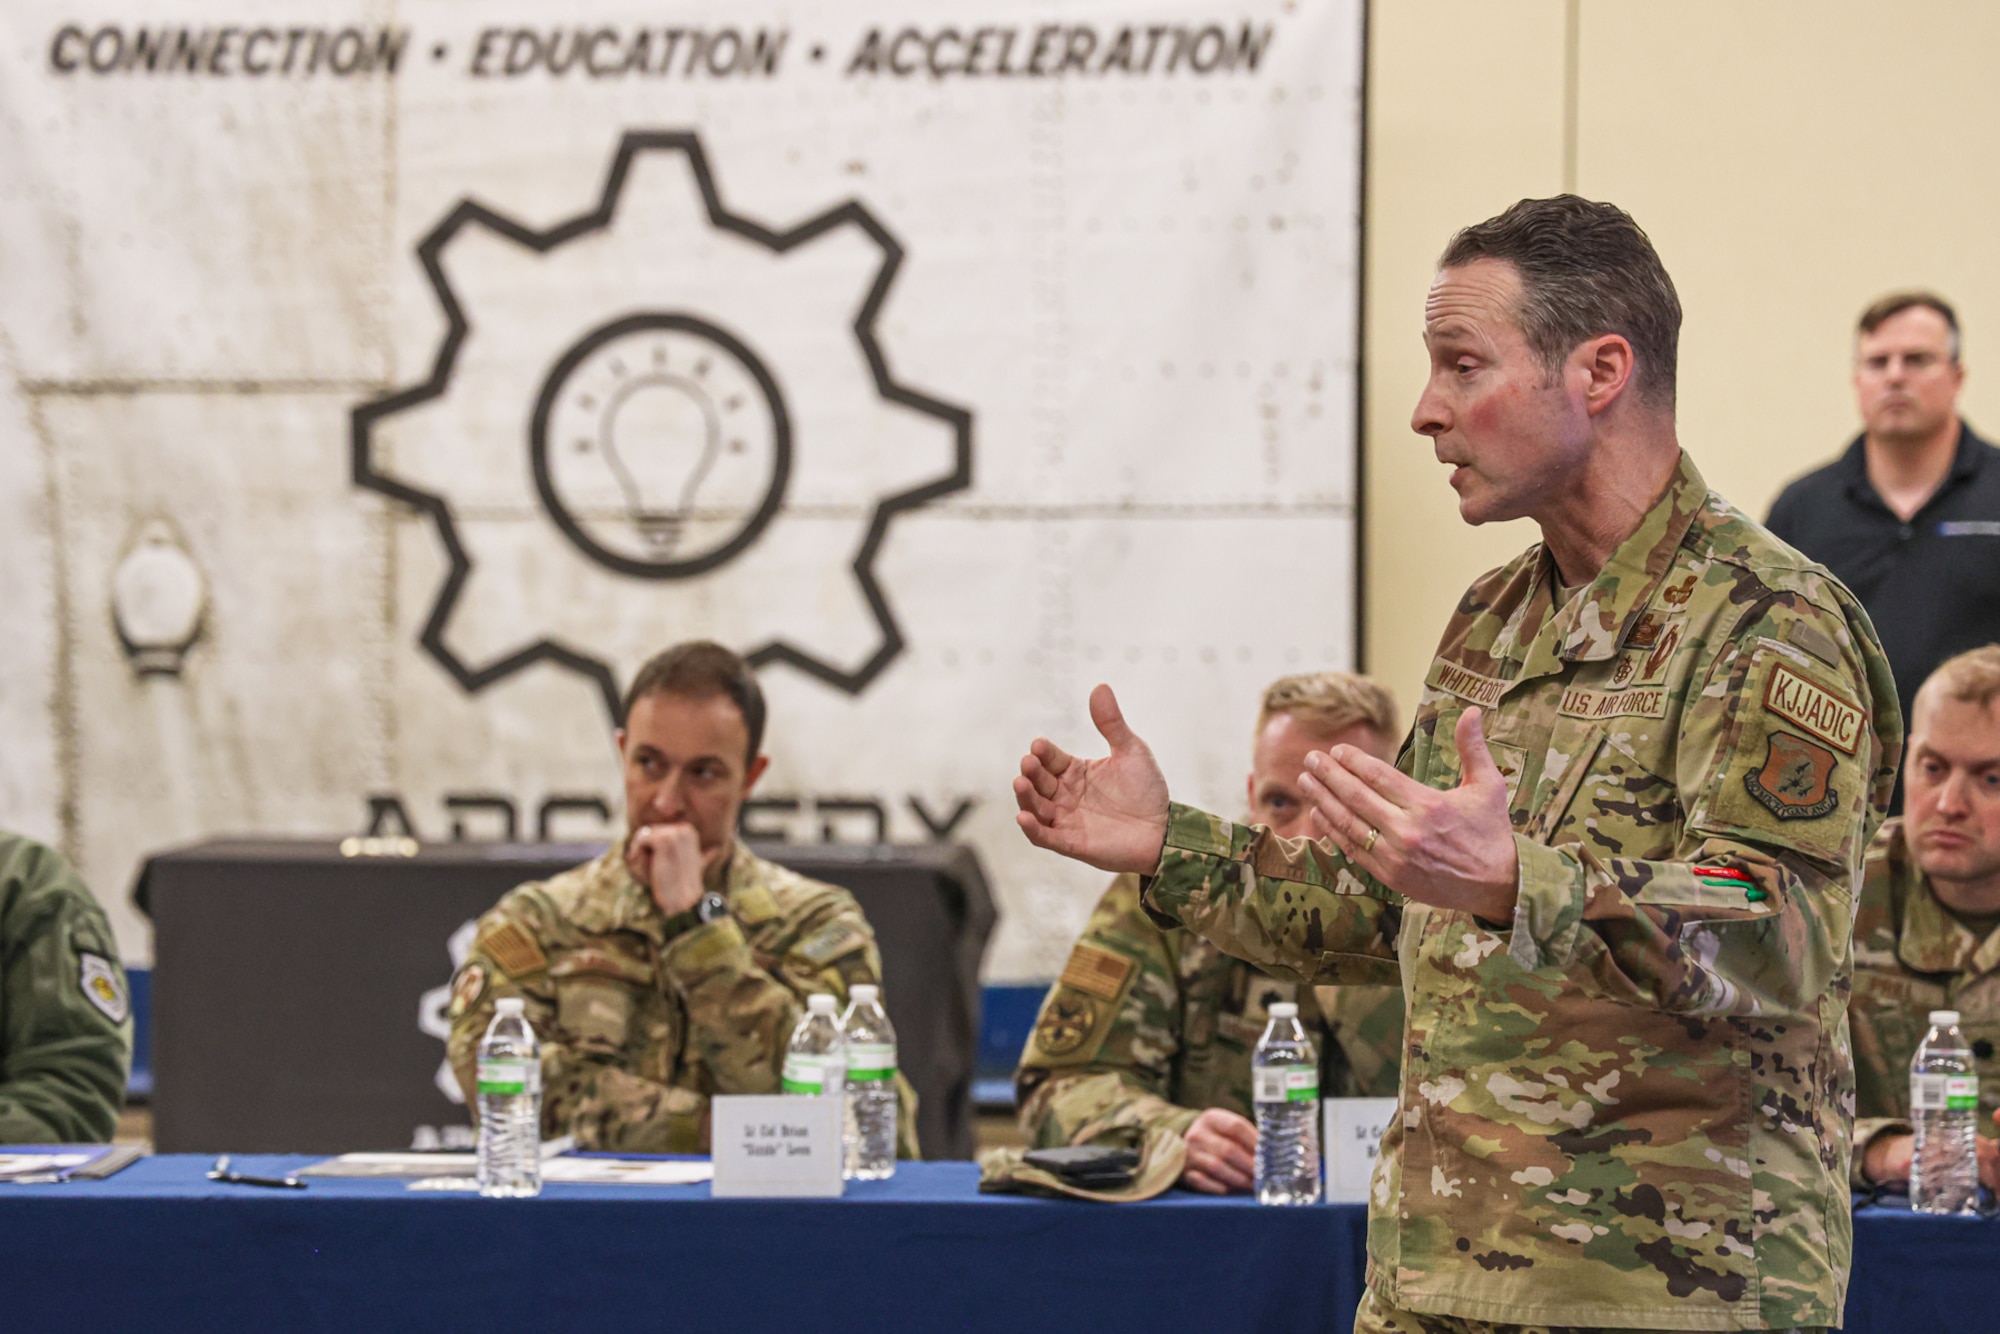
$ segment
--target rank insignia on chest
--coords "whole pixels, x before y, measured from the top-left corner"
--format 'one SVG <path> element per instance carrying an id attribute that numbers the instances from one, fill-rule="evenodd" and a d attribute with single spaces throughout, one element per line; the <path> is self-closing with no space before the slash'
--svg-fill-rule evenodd
<path id="1" fill-rule="evenodd" d="M 1751 796 L 1782 820 L 1815 819 L 1831 813 L 1840 802 L 1830 787 L 1830 779 L 1838 762 L 1835 755 L 1824 747 L 1783 731 L 1769 734 L 1765 761 L 1759 769 L 1745 775 L 1744 783 Z"/>

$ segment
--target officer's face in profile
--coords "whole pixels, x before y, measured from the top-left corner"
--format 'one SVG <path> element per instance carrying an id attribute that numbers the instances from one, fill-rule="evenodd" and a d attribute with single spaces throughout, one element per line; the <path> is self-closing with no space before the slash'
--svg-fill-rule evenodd
<path id="1" fill-rule="evenodd" d="M 1450 484 L 1458 494 L 1461 517 L 1471 525 L 1535 515 L 1566 487 L 1590 454 L 1594 435 L 1570 366 L 1551 374 L 1530 347 L 1516 320 L 1523 289 L 1518 272 L 1510 262 L 1483 259 L 1438 273 L 1426 302 L 1424 336 L 1430 359 L 1429 379 L 1412 416 L 1413 430 L 1432 439 L 1437 459 L 1451 468 Z"/>
<path id="2" fill-rule="evenodd" d="M 726 694 L 696 697 L 660 692 L 644 695 L 634 702 L 625 727 L 616 734 L 623 763 L 628 828 L 681 823 L 695 828 L 704 851 L 722 846 L 733 832 L 743 802 L 767 766 L 767 757 L 748 758 L 748 731 L 738 707 Z"/>
<path id="3" fill-rule="evenodd" d="M 1972 911 L 2000 910 L 2000 699 L 1985 705 L 1945 697 L 1921 690 L 1914 704 L 1906 771 L 1906 833 L 1919 864 L 1946 905 Z M 1961 901 L 1974 894 L 1981 902 Z"/>
<path id="4" fill-rule="evenodd" d="M 1365 724 L 1357 724 L 1330 735 L 1310 730 L 1291 714 L 1273 714 L 1257 739 L 1253 753 L 1253 767 L 1247 782 L 1251 822 L 1269 825 L 1277 835 L 1288 838 L 1311 835 L 1306 822 L 1307 809 L 1298 784 L 1309 752 L 1349 744 L 1385 761 L 1392 757 L 1392 744 Z"/>

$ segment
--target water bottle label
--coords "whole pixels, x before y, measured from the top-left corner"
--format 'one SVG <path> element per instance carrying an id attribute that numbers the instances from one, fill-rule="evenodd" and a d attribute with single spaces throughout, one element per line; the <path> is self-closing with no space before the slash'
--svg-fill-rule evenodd
<path id="1" fill-rule="evenodd" d="M 895 1044 L 851 1044 L 848 1048 L 848 1065 L 847 1078 L 852 1084 L 893 1080 L 897 1069 L 897 1057 Z"/>
<path id="2" fill-rule="evenodd" d="M 1911 1080 L 1911 1102 L 1913 1111 L 1969 1111 L 1977 1109 L 1978 1087 L 1976 1075 L 1913 1074 Z"/>
<path id="3" fill-rule="evenodd" d="M 841 1058 L 816 1055 L 788 1054 L 783 1067 L 781 1079 L 781 1091 L 786 1094 L 816 1095 L 826 1091 L 829 1081 L 837 1087 L 843 1079 L 845 1063 Z"/>
<path id="4" fill-rule="evenodd" d="M 1254 1102 L 1262 1103 L 1301 1102 L 1315 1102 L 1318 1098 L 1318 1069 L 1311 1065 L 1298 1064 L 1258 1068 L 1253 1073 Z"/>
<path id="5" fill-rule="evenodd" d="M 476 1078 L 477 1092 L 482 1095 L 506 1096 L 539 1093 L 541 1089 L 541 1070 L 539 1062 L 516 1058 L 479 1059 L 476 1064 Z"/>

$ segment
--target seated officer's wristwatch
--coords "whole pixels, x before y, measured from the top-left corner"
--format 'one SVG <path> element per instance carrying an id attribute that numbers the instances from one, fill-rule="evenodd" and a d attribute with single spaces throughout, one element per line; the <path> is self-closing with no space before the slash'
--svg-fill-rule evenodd
<path id="1" fill-rule="evenodd" d="M 705 925 L 716 922 L 728 916 L 727 902 L 720 893 L 709 891 L 704 893 L 695 906 L 695 911 L 699 922 Z"/>

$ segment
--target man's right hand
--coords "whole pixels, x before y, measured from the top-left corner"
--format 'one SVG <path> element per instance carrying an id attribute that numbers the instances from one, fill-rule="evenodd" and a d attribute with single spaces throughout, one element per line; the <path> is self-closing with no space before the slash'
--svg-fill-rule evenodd
<path id="1" fill-rule="evenodd" d="M 1090 713 L 1097 729 L 1111 747 L 1109 756 L 1084 761 L 1039 738 L 1033 743 L 1012 786 L 1020 809 L 1015 820 L 1032 843 L 1109 872 L 1150 873 L 1157 867 L 1165 839 L 1169 796 L 1165 779 L 1148 746 L 1127 727 L 1110 686 L 1099 684 L 1090 695 Z"/>
<path id="2" fill-rule="evenodd" d="M 1907 1185 L 1911 1172 L 1914 1150 L 1914 1136 L 1907 1133 L 1877 1135 L 1865 1148 L 1862 1174 L 1870 1183 L 1880 1186 L 1902 1187 Z M 1979 1179 L 1988 1189 L 2000 1194 L 2000 1140 L 1981 1134 L 1975 1141 Z M 2000 1110 L 1995 1111 L 1994 1120 L 2000 1124 Z"/>
<path id="3" fill-rule="evenodd" d="M 1209 1194 L 1245 1193 L 1253 1188 L 1258 1133 L 1254 1124 L 1235 1112 L 1217 1107 L 1202 1111 L 1184 1135 L 1188 1152 L 1181 1182 L 1192 1189 Z"/>

